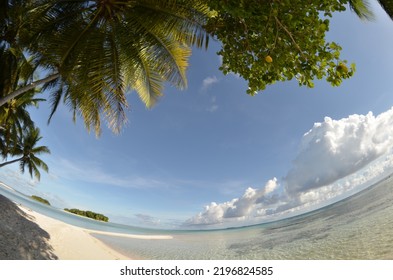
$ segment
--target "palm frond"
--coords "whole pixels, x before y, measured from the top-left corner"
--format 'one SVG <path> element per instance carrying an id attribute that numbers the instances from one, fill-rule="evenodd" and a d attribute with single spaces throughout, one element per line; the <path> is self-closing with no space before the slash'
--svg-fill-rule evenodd
<path id="1" fill-rule="evenodd" d="M 46 172 L 50 171 L 49 170 L 49 168 L 47 164 L 43 161 L 34 155 L 33 156 L 32 154 L 31 159 L 34 164 L 34 166 L 38 167 Z"/>
<path id="2" fill-rule="evenodd" d="M 352 11 L 355 12 L 358 17 L 363 20 L 373 20 L 375 17 L 372 11 L 371 10 L 370 5 L 368 0 L 349 0 L 349 4 Z"/>
<path id="3" fill-rule="evenodd" d="M 135 89 L 142 100 L 150 109 L 163 93 L 164 84 L 168 82 L 176 87 L 183 88 L 187 87 L 186 71 L 192 46 L 202 47 L 207 45 L 209 37 L 203 28 L 212 13 L 204 1 L 196 0 L 173 0 L 161 1 L 157 0 L 119 1 L 79 1 L 40 1 L 38 6 L 31 10 L 29 20 L 35 37 L 29 45 L 29 50 L 35 55 L 33 59 L 45 69 L 59 74 L 61 78 L 43 86 L 52 90 L 50 99 L 52 108 L 49 118 L 49 122 L 62 100 L 72 110 L 74 121 L 77 116 L 82 118 L 87 129 L 94 129 L 98 135 L 101 131 L 102 118 L 113 131 L 119 132 L 126 121 L 125 111 L 128 107 L 126 92 Z"/>
<path id="4" fill-rule="evenodd" d="M 43 169 L 44 171 L 48 172 L 48 165 L 36 156 L 37 155 L 50 153 L 49 147 L 43 146 L 37 146 L 37 143 L 43 138 L 40 134 L 40 130 L 35 127 L 31 127 L 26 129 L 23 134 L 19 136 L 18 141 L 19 150 L 13 156 L 22 156 L 19 160 L 20 171 L 24 174 L 26 166 L 31 177 L 35 176 L 40 181 L 40 173 L 38 169 L 39 168 Z"/>
<path id="5" fill-rule="evenodd" d="M 53 92 L 52 93 L 50 97 L 51 111 L 48 120 L 48 124 L 49 124 L 60 103 L 64 93 L 64 83 L 62 82 L 60 82 L 60 84 L 57 90 Z"/>
<path id="6" fill-rule="evenodd" d="M 160 96 L 162 96 L 163 81 L 162 77 L 156 69 L 152 68 L 148 61 L 146 59 L 143 52 L 141 52 L 139 58 L 139 67 L 135 69 L 134 73 L 135 77 L 132 81 L 132 85 L 133 89 L 135 89 L 138 94 L 140 98 L 147 108 L 151 108 L 156 102 Z"/>
<path id="7" fill-rule="evenodd" d="M 183 1 L 162 1 L 146 0 L 138 2 L 138 6 L 141 7 L 136 14 L 143 18 L 155 18 L 154 23 L 162 29 L 167 31 L 168 36 L 177 41 L 198 47 L 205 45 L 206 49 L 208 46 L 209 36 L 204 27 L 208 18 L 212 17 L 214 13 L 210 10 L 206 2 L 197 0 Z"/>

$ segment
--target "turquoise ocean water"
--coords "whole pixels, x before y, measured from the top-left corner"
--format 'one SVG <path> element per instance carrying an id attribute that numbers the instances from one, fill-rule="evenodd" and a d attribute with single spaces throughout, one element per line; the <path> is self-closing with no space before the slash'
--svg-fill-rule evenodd
<path id="1" fill-rule="evenodd" d="M 174 239 L 164 240 L 147 240 L 117 237 L 99 234 L 91 234 L 116 250 L 133 258 L 150 259 L 319 259 L 393 259 L 393 178 L 390 177 L 346 199 L 320 209 L 294 217 L 274 222 L 242 228 L 208 231 L 177 231 L 146 229 L 110 223 L 99 222 L 76 216 L 54 208 L 39 204 L 20 193 L 0 187 L 0 193 L 12 200 L 45 215 L 61 220 L 70 224 L 90 229 L 113 232 L 136 234 L 159 234 L 172 235 Z"/>

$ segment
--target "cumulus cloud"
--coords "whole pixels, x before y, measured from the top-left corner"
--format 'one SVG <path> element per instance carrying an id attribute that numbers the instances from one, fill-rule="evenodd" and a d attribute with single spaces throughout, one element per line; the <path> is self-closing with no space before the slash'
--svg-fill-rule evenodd
<path id="1" fill-rule="evenodd" d="M 222 203 L 217 203 L 213 202 L 206 206 L 203 211 L 185 222 L 188 225 L 210 225 L 223 223 L 225 219 L 234 219 L 241 220 L 254 215 L 258 215 L 265 202 L 270 200 L 265 197 L 271 196 L 278 186 L 277 182 L 278 182 L 277 178 L 268 181 L 264 187 L 260 189 L 248 188 L 245 192 L 242 197 L 234 199 L 230 201 Z"/>
<path id="2" fill-rule="evenodd" d="M 186 221 L 185 225 L 207 225 L 228 224 L 234 221 L 243 221 L 247 220 L 251 223 L 274 216 L 281 217 L 297 212 L 314 209 L 340 199 L 371 185 L 386 176 L 393 173 L 393 108 L 375 117 L 371 112 L 366 115 L 352 115 L 347 118 L 336 120 L 326 117 L 323 122 L 315 124 L 302 138 L 298 154 L 286 176 L 280 182 L 275 178 L 267 182 L 265 186 L 260 189 L 248 188 L 241 197 L 222 203 L 211 203 L 205 207 L 203 211 Z"/>
<path id="3" fill-rule="evenodd" d="M 286 182 L 287 191 L 292 194 L 322 187 L 328 185 L 357 171 L 364 167 L 388 151 L 393 145 L 393 109 L 390 110 L 375 117 L 371 112 L 366 115 L 354 115 L 338 120 L 334 120 L 328 117 L 321 123 L 315 123 L 312 129 L 305 134 L 302 140 L 301 147 L 298 155 L 293 162 L 293 166 L 284 179 Z"/>
<path id="4" fill-rule="evenodd" d="M 274 178 L 268 181 L 264 187 L 258 190 L 259 189 L 248 188 L 245 192 L 242 197 L 238 199 L 234 199 L 232 205 L 226 210 L 224 214 L 224 218 L 237 218 L 247 216 L 254 210 L 256 206 L 262 204 L 265 199 L 266 195 L 272 193 L 277 187 L 277 180 L 278 179 Z"/>
<path id="5" fill-rule="evenodd" d="M 203 80 L 202 85 L 202 90 L 206 90 L 214 84 L 219 82 L 218 78 L 215 76 L 210 76 L 212 77 L 207 77 Z"/>

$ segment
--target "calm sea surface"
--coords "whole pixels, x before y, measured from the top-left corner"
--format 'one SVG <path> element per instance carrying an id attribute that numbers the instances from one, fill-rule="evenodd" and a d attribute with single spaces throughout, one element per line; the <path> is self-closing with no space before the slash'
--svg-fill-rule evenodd
<path id="1" fill-rule="evenodd" d="M 114 249 L 133 258 L 152 259 L 393 259 L 393 176 L 349 198 L 315 211 L 295 217 L 262 225 L 233 229 L 209 231 L 183 231 L 153 230 L 108 223 L 97 222 L 78 217 L 53 208 L 38 204 L 21 194 L 0 187 L 1 194 L 38 212 L 74 225 L 97 230 L 136 234 L 160 234 L 171 235 L 175 238 L 168 240 L 144 240 L 110 236 L 99 234 L 92 234 Z"/>

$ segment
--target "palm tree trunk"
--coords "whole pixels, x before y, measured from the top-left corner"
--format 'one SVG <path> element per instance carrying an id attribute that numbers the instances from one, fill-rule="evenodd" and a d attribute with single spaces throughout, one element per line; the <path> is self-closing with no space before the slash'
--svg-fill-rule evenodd
<path id="1" fill-rule="evenodd" d="M 8 165 L 19 161 L 23 159 L 23 157 L 20 158 L 6 162 L 0 164 L 0 168 L 6 165 Z"/>
<path id="2" fill-rule="evenodd" d="M 10 94 L 7 95 L 2 98 L 0 98 L 0 107 L 7 103 L 10 100 L 15 98 L 32 89 L 39 85 L 52 81 L 56 79 L 61 75 L 57 73 L 49 75 L 45 78 L 41 79 L 31 83 L 28 85 L 17 90 L 16 90 Z"/>

